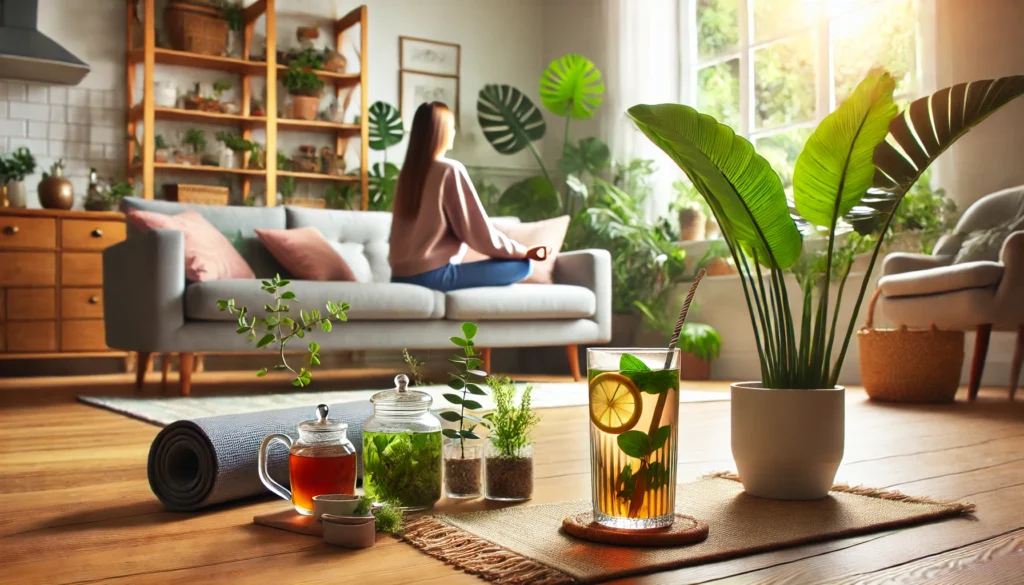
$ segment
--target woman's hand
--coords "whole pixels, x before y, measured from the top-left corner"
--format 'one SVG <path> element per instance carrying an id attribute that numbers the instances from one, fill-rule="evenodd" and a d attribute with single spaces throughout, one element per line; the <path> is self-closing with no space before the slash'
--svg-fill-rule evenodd
<path id="1" fill-rule="evenodd" d="M 538 261 L 542 261 L 547 259 L 551 252 L 550 247 L 544 246 L 535 246 L 528 249 L 526 256 L 527 259 Z"/>

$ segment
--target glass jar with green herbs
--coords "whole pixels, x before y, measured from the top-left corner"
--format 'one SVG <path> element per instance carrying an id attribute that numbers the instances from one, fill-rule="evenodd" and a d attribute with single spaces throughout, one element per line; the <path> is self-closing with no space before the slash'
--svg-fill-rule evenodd
<path id="1" fill-rule="evenodd" d="M 404 374 L 395 377 L 396 389 L 376 393 L 370 400 L 374 405 L 374 414 L 365 422 L 363 430 L 363 485 L 367 496 L 378 502 L 386 502 L 407 510 L 420 510 L 432 507 L 441 495 L 442 441 L 440 421 L 428 411 L 433 400 L 427 393 L 407 389 L 408 379 Z"/>

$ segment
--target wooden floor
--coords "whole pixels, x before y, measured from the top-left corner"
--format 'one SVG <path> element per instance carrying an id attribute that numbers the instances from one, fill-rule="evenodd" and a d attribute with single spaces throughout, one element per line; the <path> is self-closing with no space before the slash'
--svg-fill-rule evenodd
<path id="1" fill-rule="evenodd" d="M 460 573 L 390 537 L 380 536 L 375 547 L 360 551 L 343 551 L 311 538 L 251 524 L 252 515 L 282 508 L 282 500 L 264 499 L 191 514 L 164 512 L 146 482 L 146 456 L 157 427 L 84 405 L 64 401 L 51 404 L 10 404 L 0 410 L 0 583 L 241 583 L 436 584 L 481 583 L 476 577 Z M 858 389 L 848 395 L 847 448 L 839 480 L 940 498 L 970 500 L 978 505 L 975 517 L 801 547 L 652 575 L 629 582 L 659 584 L 700 583 L 975 583 L 987 585 L 1024 582 L 1024 401 L 1007 402 L 1005 390 L 984 390 L 978 402 L 941 406 L 897 406 L 869 403 Z M 585 408 L 545 409 L 537 434 L 535 503 L 590 497 Z M 680 480 L 685 481 L 709 472 L 731 468 L 728 402 L 681 405 Z M 483 504 L 442 504 L 444 510 L 474 510 Z"/>

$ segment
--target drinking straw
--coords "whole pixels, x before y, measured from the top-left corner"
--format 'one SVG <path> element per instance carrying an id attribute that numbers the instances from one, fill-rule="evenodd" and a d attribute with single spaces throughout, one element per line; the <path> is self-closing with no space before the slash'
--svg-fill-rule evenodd
<path id="1" fill-rule="evenodd" d="M 664 369 L 669 369 L 671 365 L 672 356 L 678 342 L 682 327 L 685 321 L 692 301 L 699 284 L 707 271 L 702 267 L 697 273 L 682 307 L 673 333 L 670 340 L 667 357 Z"/>

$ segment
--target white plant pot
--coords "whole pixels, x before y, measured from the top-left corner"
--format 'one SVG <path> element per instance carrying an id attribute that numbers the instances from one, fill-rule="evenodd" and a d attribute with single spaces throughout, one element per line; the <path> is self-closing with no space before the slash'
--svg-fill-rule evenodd
<path id="1" fill-rule="evenodd" d="M 731 396 L 732 451 L 740 479 L 747 493 L 759 497 L 784 500 L 811 500 L 825 497 L 832 485 L 844 452 L 845 422 L 845 389 L 841 386 L 831 389 L 812 390 L 764 389 L 759 382 L 732 383 Z"/>
<path id="2" fill-rule="evenodd" d="M 27 207 L 27 193 L 24 181 L 9 181 L 7 184 L 7 197 L 8 205 L 13 208 L 23 208 Z"/>
<path id="3" fill-rule="evenodd" d="M 175 84 L 168 82 L 156 82 L 154 85 L 154 99 L 156 107 L 173 108 L 177 107 L 177 90 Z"/>

